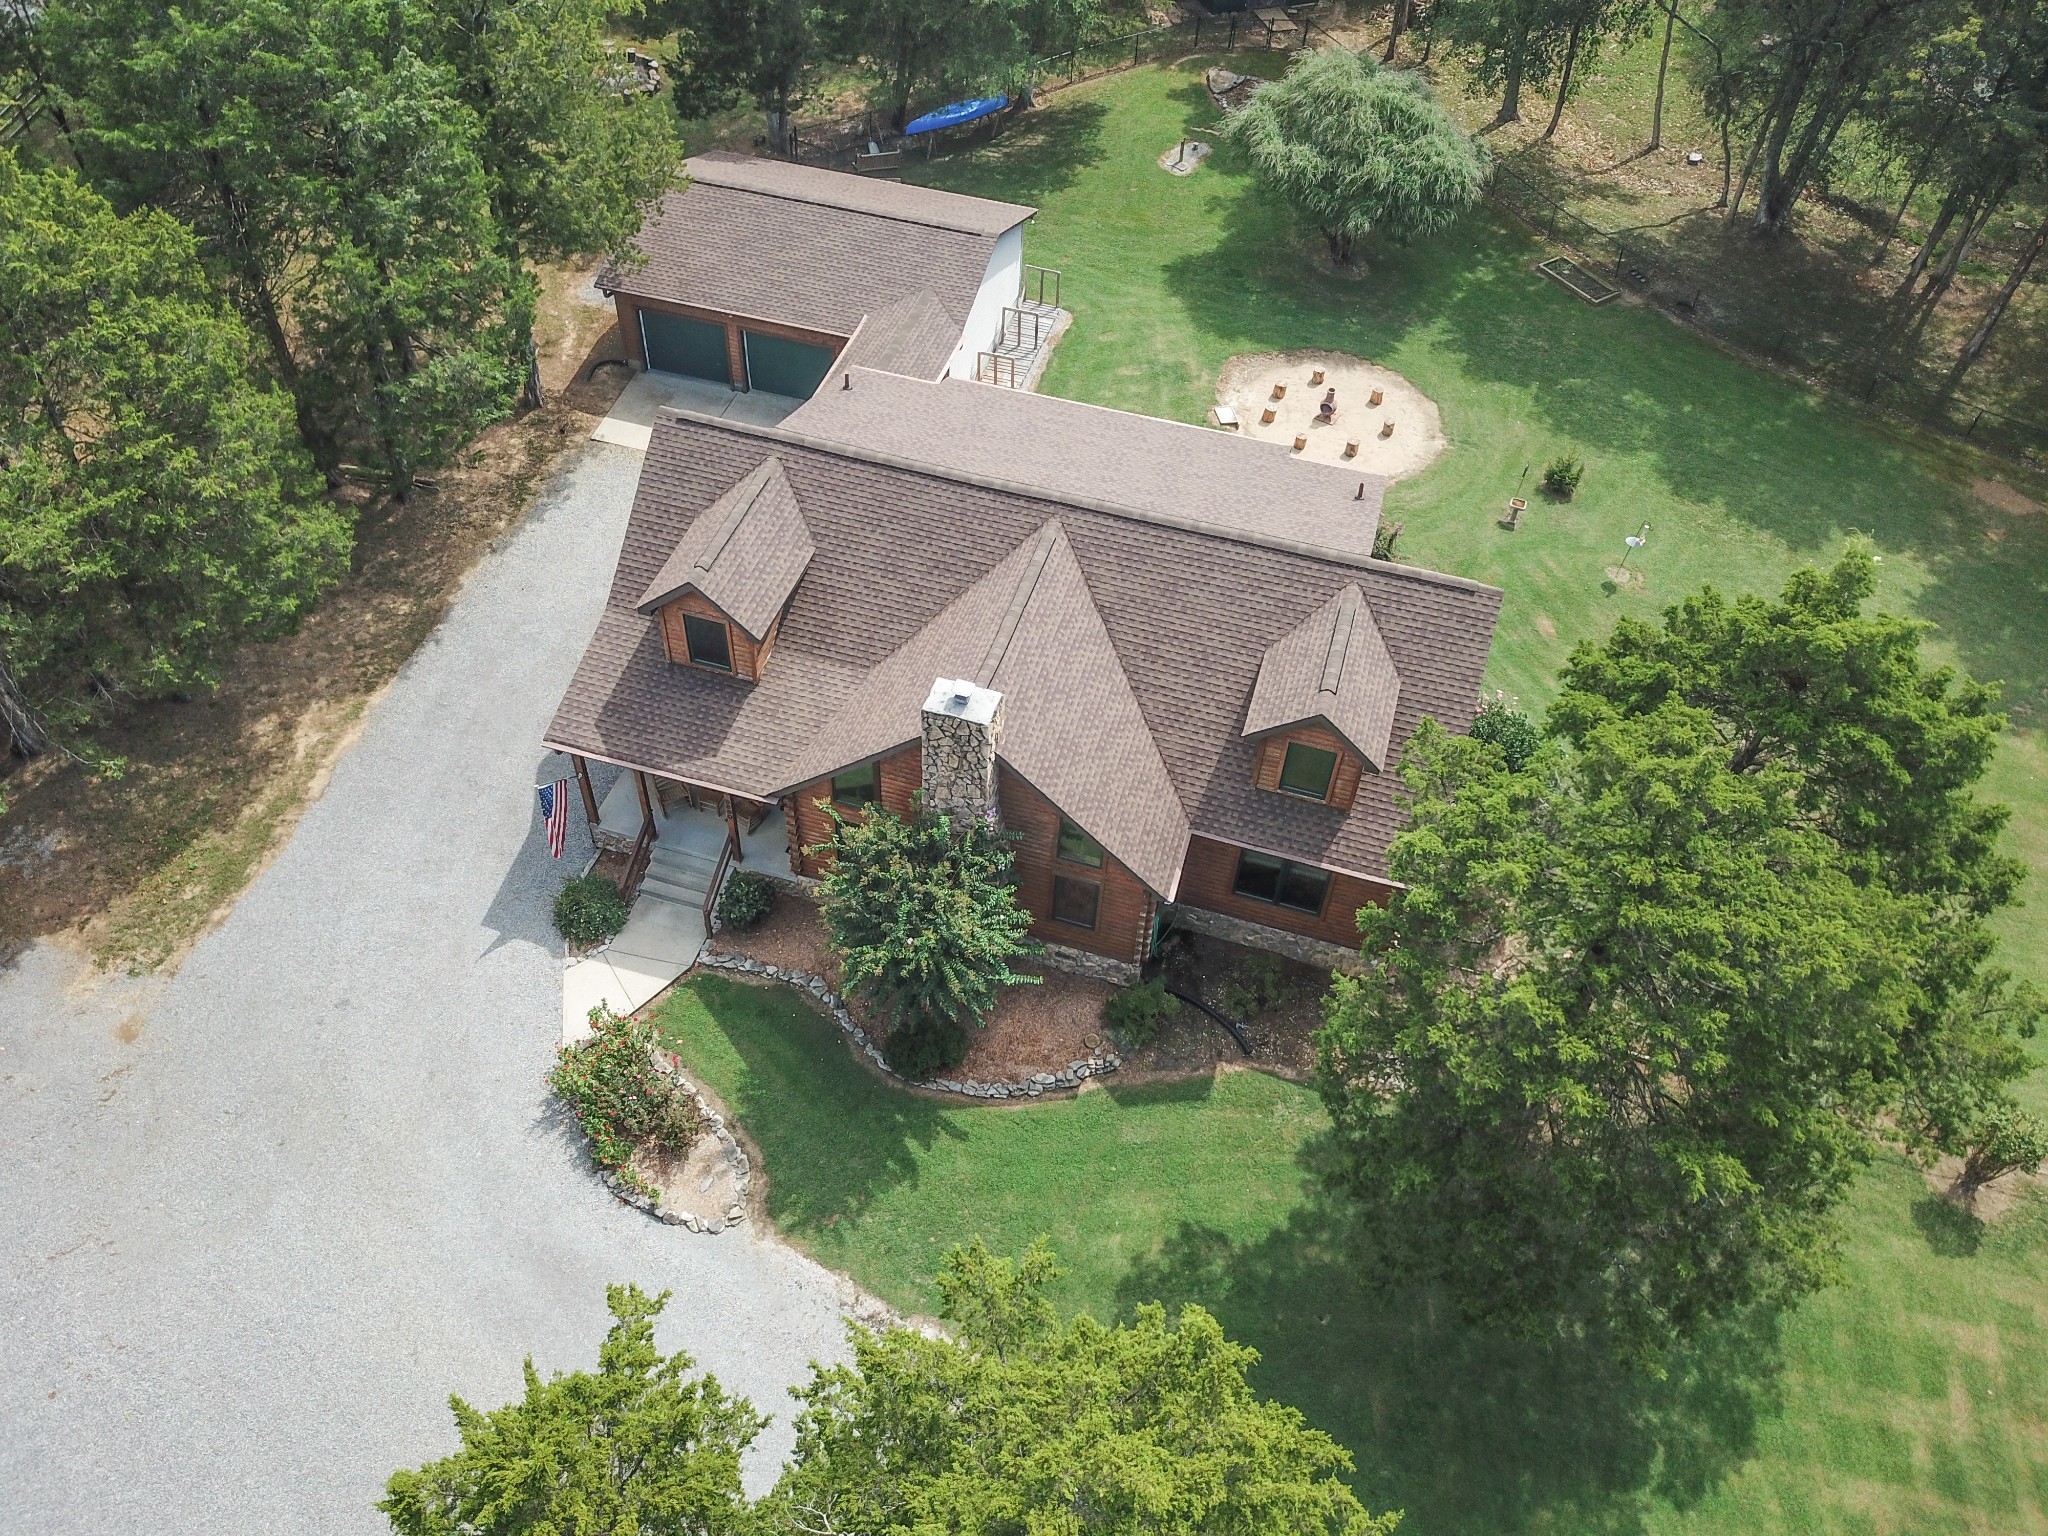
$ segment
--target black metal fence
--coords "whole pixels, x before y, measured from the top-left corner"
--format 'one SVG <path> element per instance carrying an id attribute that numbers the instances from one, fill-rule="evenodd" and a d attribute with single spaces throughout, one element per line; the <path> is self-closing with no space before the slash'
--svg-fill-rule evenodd
<path id="1" fill-rule="evenodd" d="M 1762 319 L 1738 307 L 1717 302 L 1711 280 L 1673 260 L 1658 246 L 1596 227 L 1512 167 L 1497 163 L 1488 196 L 1519 218 L 1570 250 L 1623 287 L 1744 352 L 1797 371 L 1855 400 L 1905 417 L 1921 425 L 2038 463 L 2048 460 L 2048 424 L 2008 414 L 1927 381 L 1892 357 L 1785 326 L 1781 315 Z"/>
<path id="2" fill-rule="evenodd" d="M 1329 8 L 1321 4 L 1290 7 L 1286 27 L 1272 28 L 1249 11 L 1220 15 L 1198 14 L 1180 22 L 1087 43 L 1061 53 L 1030 59 L 962 94 L 1003 92 L 1015 101 L 1034 91 L 1055 89 L 1150 63 L 1160 63 L 1200 53 L 1222 54 L 1267 53 L 1280 56 L 1276 63 L 1301 50 L 1332 45 L 1335 41 L 1318 20 Z M 807 126 L 795 137 L 791 157 L 808 163 L 843 165 L 871 143 L 884 149 L 901 147 L 902 141 L 875 112 L 839 123 Z M 984 133 L 997 131 L 993 121 L 984 119 Z M 956 133 L 972 134 L 972 126 Z"/>

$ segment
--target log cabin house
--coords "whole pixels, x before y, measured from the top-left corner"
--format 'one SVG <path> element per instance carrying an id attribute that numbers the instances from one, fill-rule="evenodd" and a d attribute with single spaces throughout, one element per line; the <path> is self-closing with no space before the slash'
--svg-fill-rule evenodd
<path id="1" fill-rule="evenodd" d="M 781 812 L 788 874 L 815 877 L 831 806 L 852 817 L 875 805 L 903 814 L 921 789 L 934 808 L 995 819 L 1016 836 L 1018 892 L 1054 962 L 1126 978 L 1152 954 L 1166 921 L 1326 964 L 1351 957 L 1359 907 L 1386 901 L 1400 749 L 1425 714 L 1460 732 L 1472 719 L 1502 593 L 1477 582 L 1371 558 L 1383 482 L 1226 433 L 970 382 L 835 363 L 815 394 L 777 427 L 665 410 L 657 417 L 606 608 L 546 738 L 586 775 L 592 757 L 629 770 L 651 836 L 654 798 L 681 794 L 722 808 L 732 830 Z"/>

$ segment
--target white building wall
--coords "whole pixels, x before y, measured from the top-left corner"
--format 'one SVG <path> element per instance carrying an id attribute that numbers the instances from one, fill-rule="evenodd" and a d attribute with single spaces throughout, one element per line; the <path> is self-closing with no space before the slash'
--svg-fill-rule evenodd
<path id="1" fill-rule="evenodd" d="M 954 378 L 974 379 L 978 353 L 991 349 L 1001 324 L 1003 308 L 1015 305 L 1021 291 L 1023 264 L 1023 228 L 1021 224 L 999 237 L 958 345 L 946 371 Z"/>

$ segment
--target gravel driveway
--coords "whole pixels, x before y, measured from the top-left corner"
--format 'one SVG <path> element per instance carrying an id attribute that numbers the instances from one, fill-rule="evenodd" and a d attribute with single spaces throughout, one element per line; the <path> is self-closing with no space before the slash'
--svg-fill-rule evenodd
<path id="1" fill-rule="evenodd" d="M 547 1370 L 595 1363 L 608 1280 L 674 1290 L 661 1334 L 777 1418 L 748 1469 L 763 1486 L 788 1446 L 786 1389 L 814 1358 L 842 1357 L 840 1282 L 784 1248 L 737 1234 L 705 1239 L 661 1226 L 605 1197 L 541 1087 L 559 1025 L 559 964 L 546 908 L 557 882 L 589 856 L 578 807 L 568 857 L 550 862 L 533 811 L 531 785 L 568 769 L 536 745 L 599 612 L 639 470 L 638 454 L 597 444 L 582 449 L 527 520 L 474 573 L 448 618 L 400 674 L 280 857 L 171 979 L 89 979 L 63 951 L 40 945 L 0 977 L 0 1532 L 362 1533 L 385 1529 L 371 1505 L 389 1471 L 453 1448 L 448 1393 L 493 1406 L 517 1394 L 522 1355 Z"/>

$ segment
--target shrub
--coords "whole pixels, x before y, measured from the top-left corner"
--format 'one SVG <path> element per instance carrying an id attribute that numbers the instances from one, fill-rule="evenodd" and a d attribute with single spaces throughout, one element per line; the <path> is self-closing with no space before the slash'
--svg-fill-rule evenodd
<path id="1" fill-rule="evenodd" d="M 1494 696 L 1482 702 L 1468 733 L 1475 739 L 1492 744 L 1501 751 L 1511 771 L 1520 772 L 1533 756 L 1540 742 L 1539 732 L 1529 717 L 1508 701 L 1503 693 L 1496 692 Z"/>
<path id="2" fill-rule="evenodd" d="M 1225 1013 L 1239 1020 L 1249 1019 L 1283 999 L 1287 990 L 1285 973 L 1278 959 L 1269 955 L 1257 954 L 1248 957 L 1237 965 L 1222 988 L 1222 1006 Z"/>
<path id="3" fill-rule="evenodd" d="M 1542 483 L 1544 491 L 1560 500 L 1570 500 L 1574 496 L 1583 474 L 1583 464 L 1577 456 L 1567 453 L 1552 459 L 1544 468 Z"/>
<path id="4" fill-rule="evenodd" d="M 911 1082 L 922 1082 L 958 1065 L 964 1060 L 973 1042 L 968 1030 L 954 1020 L 937 1016 L 919 1016 L 891 1026 L 884 1042 L 884 1056 L 893 1070 Z"/>
<path id="5" fill-rule="evenodd" d="M 757 871 L 741 869 L 731 873 L 721 891 L 714 911 L 721 924 L 727 928 L 742 931 L 754 927 L 772 911 L 775 899 L 775 883 Z"/>
<path id="6" fill-rule="evenodd" d="M 701 1131 L 701 1114 L 693 1096 L 672 1076 L 658 1072 L 653 1061 L 658 1042 L 654 1027 L 644 1021 L 621 1019 L 602 1003 L 591 1011 L 592 1037 L 576 1044 L 561 1046 L 548 1077 L 548 1086 L 570 1106 L 590 1142 L 595 1161 L 652 1194 L 625 1166 L 637 1143 L 650 1143 L 675 1152 L 686 1151 Z"/>
<path id="7" fill-rule="evenodd" d="M 554 906 L 554 923 L 560 933 L 573 944 L 595 944 L 613 936 L 623 927 L 631 911 L 610 878 L 593 872 L 567 881 L 557 896 Z"/>
<path id="8" fill-rule="evenodd" d="M 1372 559 L 1390 563 L 1396 562 L 1396 543 L 1404 528 L 1404 523 L 1398 521 L 1390 522 L 1383 520 L 1375 527 L 1372 552 Z"/>
<path id="9" fill-rule="evenodd" d="M 997 987 L 1035 983 L 1039 978 L 1015 973 L 1008 962 L 1034 948 L 1025 937 L 1031 917 L 1016 902 L 1008 837 L 978 823 L 957 829 L 948 817 L 922 813 L 908 821 L 872 806 L 860 822 L 848 822 L 834 811 L 832 839 L 812 851 L 831 855 L 832 863 L 823 879 L 824 914 L 832 947 L 842 962 L 845 989 L 883 1012 L 890 1041 L 923 1041 L 916 1049 L 944 1054 L 952 1039 L 936 1022 L 980 1026 L 993 1006 Z"/>
<path id="10" fill-rule="evenodd" d="M 1104 1008 L 1105 1021 L 1127 1048 L 1137 1049 L 1149 1042 L 1163 1025 L 1177 1014 L 1180 1008 L 1179 1000 L 1166 991 L 1163 978 L 1156 977 L 1149 981 L 1121 988 L 1110 997 Z"/>

